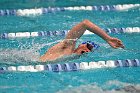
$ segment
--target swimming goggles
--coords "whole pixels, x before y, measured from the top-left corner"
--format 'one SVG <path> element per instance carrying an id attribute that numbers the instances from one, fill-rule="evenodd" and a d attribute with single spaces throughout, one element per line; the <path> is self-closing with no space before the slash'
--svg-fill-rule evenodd
<path id="1" fill-rule="evenodd" d="M 89 43 L 91 45 L 92 45 L 95 51 L 96 50 L 100 47 L 100 46 L 94 42 L 90 41 L 87 41 L 82 43 L 83 44 L 87 44 L 87 48 Z"/>

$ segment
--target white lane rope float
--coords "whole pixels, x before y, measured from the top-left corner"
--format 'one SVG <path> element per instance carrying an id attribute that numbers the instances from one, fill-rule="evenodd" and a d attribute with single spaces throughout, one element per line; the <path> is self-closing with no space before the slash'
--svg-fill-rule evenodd
<path id="1" fill-rule="evenodd" d="M 140 59 L 127 59 L 125 60 L 114 60 L 116 61 L 112 60 L 104 61 L 93 62 L 89 62 L 71 63 L 58 64 L 54 64 L 38 65 L 31 65 L 23 66 L 25 65 L 17 66 L 1 67 L 0 68 L 0 73 L 7 72 L 37 72 L 44 71 L 59 72 L 63 72 L 76 71 L 85 70 L 92 69 L 105 68 L 109 68 L 124 67 L 140 67 Z"/>
<path id="2" fill-rule="evenodd" d="M 37 15 L 41 15 L 44 14 L 57 12 L 70 11 L 76 11 L 80 10 L 89 11 L 122 11 L 134 8 L 139 8 L 140 6 L 140 4 L 126 4 L 120 5 L 120 4 L 118 5 L 108 5 L 92 6 L 82 6 L 66 7 L 56 7 L 50 8 L 52 7 L 44 8 L 28 9 L 19 9 L 15 10 L 17 9 L 10 10 L 6 9 L 4 10 L 0 10 L 0 16 L 14 15 L 21 16 Z"/>
<path id="3" fill-rule="evenodd" d="M 47 31 L 33 32 L 23 32 L 9 33 L 1 33 L 0 36 L 1 39 L 16 38 L 20 38 L 24 37 L 28 38 L 31 37 L 46 36 L 64 36 L 69 32 L 66 30 L 62 30 L 64 31 Z M 125 28 L 110 28 L 112 29 L 108 28 L 104 29 L 107 33 L 140 33 L 140 27 L 129 27 Z M 87 30 L 84 34 L 85 35 L 94 34 L 92 33 Z"/>

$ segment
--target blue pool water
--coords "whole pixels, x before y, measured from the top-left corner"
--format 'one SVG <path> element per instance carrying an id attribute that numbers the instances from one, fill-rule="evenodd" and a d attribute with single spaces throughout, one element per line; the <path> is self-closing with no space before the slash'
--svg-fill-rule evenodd
<path id="1" fill-rule="evenodd" d="M 138 0 L 126 0 L 120 1 L 122 0 L 117 0 L 113 1 L 109 0 L 103 1 L 105 0 L 90 0 L 86 1 L 82 0 L 66 0 L 68 1 L 64 0 L 29 0 L 31 1 L 27 0 L 19 0 L 21 1 L 13 0 L 8 1 L 10 0 L 1 0 L 0 2 L 1 4 L 0 9 L 20 9 L 18 8 L 22 9 L 29 8 L 33 8 L 38 7 L 36 8 L 45 7 L 50 7 L 48 6 L 52 7 L 59 6 L 59 7 L 70 6 L 74 6 L 78 5 L 76 6 L 84 5 L 82 6 L 86 5 L 84 6 L 89 5 L 105 5 L 120 4 L 131 4 L 140 3 L 140 1 Z"/>
<path id="2" fill-rule="evenodd" d="M 112 68 L 92 69 L 83 71 L 71 72 L 61 72 L 57 73 L 44 71 L 42 72 L 12 72 L 0 73 L 0 93 L 67 93 L 65 92 L 72 93 L 100 93 L 104 92 L 109 93 L 123 93 L 133 91 L 133 93 L 139 93 L 140 83 L 140 71 L 139 67 L 133 67 L 131 68 Z M 140 15 L 139 17 L 140 9 L 132 9 L 128 11 L 93 11 L 68 11 L 53 13 L 37 16 L 19 17 L 21 16 L 0 16 L 0 33 L 8 32 L 20 32 L 47 31 L 64 30 L 68 30 L 72 28 L 76 24 L 80 22 L 85 19 L 88 19 L 98 25 L 102 28 L 107 28 L 136 27 L 140 27 Z M 17 65 L 44 64 L 37 61 L 40 55 L 44 54 L 47 49 L 57 43 L 58 41 L 63 40 L 64 36 L 51 37 L 47 37 L 42 37 L 23 38 L 7 39 L 0 39 L 0 67 L 14 65 L 19 66 Z M 96 35 L 85 35 L 81 37 L 77 43 L 77 45 L 84 41 L 90 40 L 97 43 L 101 46 L 97 51 L 89 53 L 80 57 L 76 59 L 70 60 L 59 60 L 58 63 L 75 62 L 87 62 L 105 60 L 115 60 L 136 59 L 134 58 L 140 59 L 140 46 L 139 48 L 140 40 L 140 33 L 121 33 L 119 34 L 110 34 L 111 36 L 119 38 L 122 40 L 126 48 L 124 49 L 114 49 L 109 46 L 106 42 Z M 8 4 L 8 0 L 1 0 L 0 3 L 1 4 L 0 9 L 8 9 L 31 8 L 37 7 L 60 6 L 65 6 L 88 5 L 94 4 L 97 5 L 103 5 L 119 4 L 140 3 L 138 0 L 131 0 L 117 1 L 111 2 L 111 0 L 107 0 L 106 2 L 96 0 L 96 4 L 93 0 L 86 2 L 83 0 L 75 1 L 77 0 L 70 0 L 69 2 L 57 0 L 39 0 L 35 2 L 31 1 L 23 0 L 20 1 L 12 0 Z M 12 1 L 13 5 L 8 5 L 12 3 L 10 3 Z M 48 2 L 47 4 L 44 2 Z"/>

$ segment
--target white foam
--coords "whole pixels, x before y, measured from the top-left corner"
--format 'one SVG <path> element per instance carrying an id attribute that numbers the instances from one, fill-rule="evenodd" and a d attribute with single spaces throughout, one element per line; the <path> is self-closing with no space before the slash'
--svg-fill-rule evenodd
<path id="1" fill-rule="evenodd" d="M 37 52 L 35 52 L 29 49 L 20 50 L 16 49 L 7 49 L 5 50 L 1 50 L 0 53 L 0 57 L 1 55 L 0 60 L 3 62 L 7 62 L 5 63 L 10 62 L 23 62 L 21 63 L 26 62 L 24 63 L 29 62 L 38 61 L 40 56 L 41 55 Z"/>
<path id="2" fill-rule="evenodd" d="M 114 81 L 109 81 L 102 85 L 103 86 L 99 86 L 95 83 L 96 84 L 91 84 L 83 85 L 75 87 L 72 87 L 72 85 L 68 85 L 71 86 L 66 88 L 67 89 L 61 90 L 60 90 L 57 92 L 55 93 L 128 93 L 128 92 L 132 93 L 136 93 L 136 91 L 138 91 L 137 93 L 139 93 L 140 89 L 140 84 L 135 85 L 133 84 L 125 83 L 118 81 L 112 80 Z M 116 90 L 116 89 L 109 90 L 109 88 L 113 87 L 111 86 L 116 86 L 120 88 Z"/>
<path id="3" fill-rule="evenodd" d="M 29 43 L 28 41 L 25 43 L 23 43 L 19 41 L 19 45 L 17 50 L 17 48 L 13 49 L 15 48 L 10 49 L 0 48 L 0 61 L 1 63 L 12 64 L 22 63 L 37 62 L 41 60 L 39 60 L 40 56 L 39 50 L 45 46 L 49 46 L 55 43 L 62 41 L 63 40 L 59 40 L 52 42 L 50 42 L 46 44 L 33 43 L 35 42 L 33 39 L 33 41 Z"/>

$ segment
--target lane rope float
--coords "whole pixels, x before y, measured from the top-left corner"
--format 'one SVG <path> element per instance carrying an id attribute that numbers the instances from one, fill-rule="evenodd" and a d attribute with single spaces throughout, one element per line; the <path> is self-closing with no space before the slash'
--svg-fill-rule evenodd
<path id="1" fill-rule="evenodd" d="M 126 4 L 120 5 L 121 4 L 117 5 L 108 5 L 92 6 L 82 6 L 66 7 L 56 7 L 50 8 L 52 7 L 44 8 L 28 9 L 17 9 L 17 10 L 15 9 L 11 10 L 7 9 L 3 10 L 0 10 L 0 16 L 14 15 L 21 16 L 37 15 L 40 15 L 50 13 L 60 12 L 67 11 L 76 11 L 80 10 L 89 11 L 121 11 L 130 9 L 140 7 L 140 4 Z"/>
<path id="2" fill-rule="evenodd" d="M 47 31 L 33 32 L 23 32 L 9 33 L 1 33 L 0 36 L 1 39 L 16 38 L 20 38 L 24 37 L 28 38 L 31 37 L 46 36 L 64 36 L 69 32 L 66 30 L 62 30 L 64 31 Z M 108 33 L 139 33 L 140 31 L 140 27 L 128 27 L 126 28 L 109 28 L 103 29 Z M 87 30 L 86 31 L 84 34 L 85 35 L 94 34 L 92 33 Z"/>
<path id="3" fill-rule="evenodd" d="M 62 72 L 77 71 L 91 69 L 107 68 L 125 67 L 140 67 L 140 59 L 127 59 L 125 60 L 110 60 L 106 61 L 90 62 L 85 62 L 75 63 L 77 62 L 71 63 L 57 64 L 53 64 L 39 65 L 35 65 L 19 66 L 14 66 L 4 67 L 0 67 L 0 71 L 1 73 L 4 72 L 36 72 L 45 71 L 58 72 Z"/>

